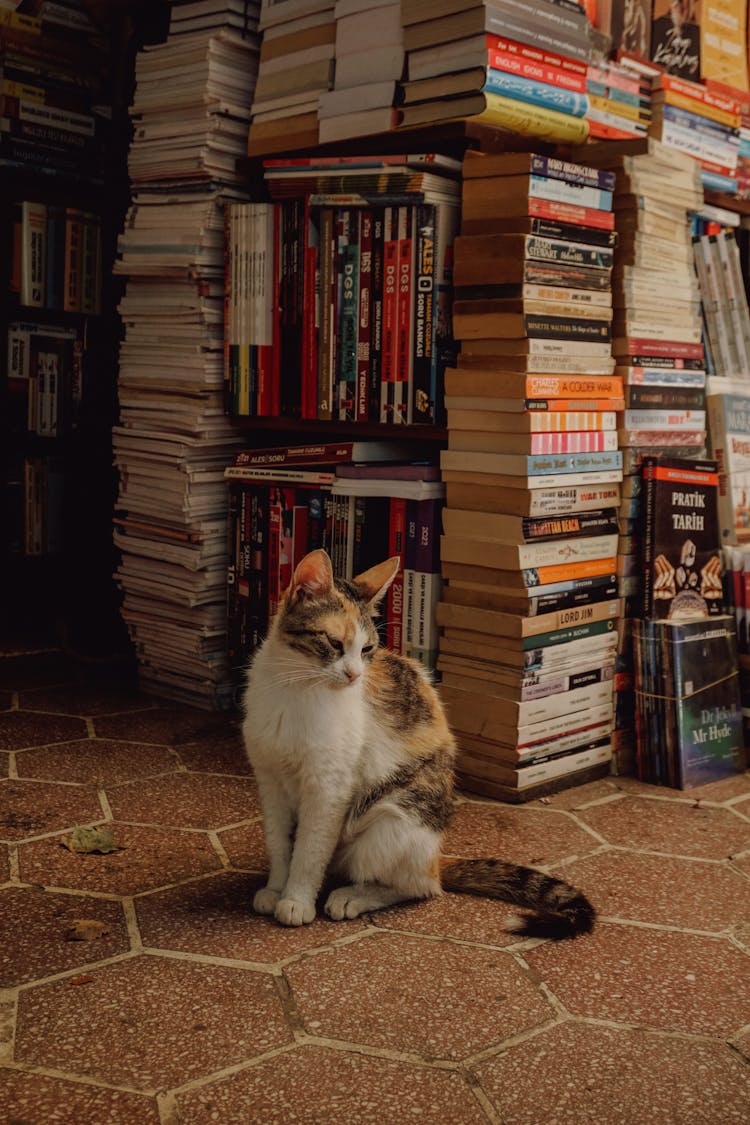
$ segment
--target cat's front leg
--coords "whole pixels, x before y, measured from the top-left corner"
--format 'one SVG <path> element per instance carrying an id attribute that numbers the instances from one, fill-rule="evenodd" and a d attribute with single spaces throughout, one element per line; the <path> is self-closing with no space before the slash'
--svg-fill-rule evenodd
<path id="1" fill-rule="evenodd" d="M 293 812 L 289 801 L 277 785 L 256 768 L 256 777 L 263 816 L 265 842 L 270 864 L 267 885 L 256 892 L 253 901 L 253 909 L 257 914 L 273 915 L 288 878 L 292 849 L 292 838 L 294 823 Z"/>
<path id="2" fill-rule="evenodd" d="M 316 911 L 316 900 L 327 869 L 339 840 L 347 806 L 339 801 L 331 802 L 330 795 L 319 791 L 314 794 L 308 794 L 301 805 L 287 883 L 274 911 L 277 921 L 285 925 L 298 926 L 313 921 Z"/>

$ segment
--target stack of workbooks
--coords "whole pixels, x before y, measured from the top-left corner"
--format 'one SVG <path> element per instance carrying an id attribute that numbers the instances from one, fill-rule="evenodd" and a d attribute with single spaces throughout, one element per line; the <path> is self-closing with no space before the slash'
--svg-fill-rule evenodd
<path id="1" fill-rule="evenodd" d="M 591 53 L 590 24 L 582 6 L 551 0 L 447 0 L 401 0 L 408 79 L 403 85 L 400 124 L 408 127 L 467 117 L 516 133 L 563 142 L 581 142 L 588 134 L 586 80 L 586 64 Z"/>
<path id="2" fill-rule="evenodd" d="M 262 0 L 259 21 L 262 37 L 258 75 L 252 105 L 252 118 L 248 140 L 248 153 L 252 155 L 313 146 L 318 143 L 318 98 L 333 87 L 336 28 L 333 0 Z"/>
<path id="3" fill-rule="evenodd" d="M 638 616 L 641 584 L 640 546 L 640 466 L 644 454 L 696 457 L 706 450 L 705 384 L 706 378 L 700 298 L 693 262 L 690 215 L 701 208 L 704 198 L 696 160 L 650 137 L 631 141 L 615 141 L 577 150 L 596 166 L 611 169 L 617 176 L 614 201 L 619 238 L 613 278 L 614 314 L 613 350 L 625 387 L 625 409 L 618 424 L 624 476 L 618 563 L 621 594 L 625 600 L 625 619 L 621 627 L 620 677 L 618 681 L 617 736 L 623 746 L 632 746 L 633 733 L 631 621 Z"/>
<path id="4" fill-rule="evenodd" d="M 359 422 L 434 423 L 442 420 L 442 372 L 456 355 L 451 330 L 451 263 L 460 202 L 460 161 L 434 152 L 339 158 L 314 157 L 267 160 L 263 165 L 272 202 L 229 208 L 226 384 L 228 409 L 234 413 Z"/>
<path id="5" fill-rule="evenodd" d="M 319 94 L 319 139 L 321 144 L 373 133 L 388 132 L 396 126 L 396 113 L 394 106 L 397 82 L 402 76 L 404 65 L 403 32 L 399 0 L 337 0 L 335 8 L 335 80 L 333 90 Z"/>
<path id="6" fill-rule="evenodd" d="M 329 553 L 336 576 L 351 579 L 387 558 L 399 555 L 402 565 L 381 606 L 381 641 L 394 651 L 410 655 L 434 670 L 437 654 L 435 609 L 442 586 L 439 561 L 440 514 L 445 489 L 437 465 L 412 460 L 419 450 L 412 444 L 389 441 L 346 442 L 238 451 L 224 475 L 230 484 L 230 557 L 227 594 L 230 669 L 238 680 L 252 652 L 263 638 L 297 564 L 308 551 L 321 547 Z"/>
<path id="7" fill-rule="evenodd" d="M 122 555 L 115 576 L 123 592 L 122 612 L 138 655 L 140 683 L 148 689 L 202 706 L 223 705 L 229 698 L 225 618 L 226 488 L 222 477 L 228 451 L 239 442 L 223 410 L 224 203 L 239 196 L 234 159 L 244 148 L 254 75 L 254 41 L 213 22 L 232 12 L 231 0 L 201 5 L 210 26 L 192 30 L 187 5 L 172 9 L 177 18 L 166 42 L 138 57 L 131 168 L 133 199 L 120 240 L 115 272 L 128 278 L 120 309 L 124 327 L 118 383 L 119 422 L 114 431 L 115 460 L 120 473 L 115 539 Z"/>
<path id="8" fill-rule="evenodd" d="M 708 189 L 734 194 L 737 189 L 737 164 L 740 141 L 741 109 L 740 95 L 727 88 L 713 88 L 669 74 L 659 74 L 654 79 L 652 97 L 652 118 L 648 133 L 669 147 L 690 155 L 698 162 L 704 186 Z"/>
<path id="9" fill-rule="evenodd" d="M 614 376 L 610 345 L 612 252 L 615 241 L 611 174 L 582 165 L 530 154 L 466 155 L 462 233 L 456 241 L 454 329 L 462 347 L 457 367 L 445 374 L 450 447 L 440 458 L 448 492 L 441 553 L 446 589 L 438 613 L 443 694 L 460 747 L 459 770 L 463 784 L 474 791 L 521 801 L 610 768 L 614 673 L 619 609 L 616 569 L 621 471 L 616 411 L 623 409 L 622 381 Z"/>

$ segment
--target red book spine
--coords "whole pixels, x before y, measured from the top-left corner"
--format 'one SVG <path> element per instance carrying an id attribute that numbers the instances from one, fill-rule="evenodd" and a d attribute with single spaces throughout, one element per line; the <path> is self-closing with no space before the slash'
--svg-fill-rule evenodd
<path id="1" fill-rule="evenodd" d="M 312 421 L 317 418 L 318 363 L 318 318 L 316 277 L 318 266 L 318 248 L 314 225 L 310 213 L 309 198 L 304 204 L 302 323 L 302 347 L 301 351 L 302 373 L 301 400 L 301 418 Z"/>
<path id="2" fill-rule="evenodd" d="M 488 50 L 496 50 L 528 59 L 580 75 L 585 79 L 587 72 L 587 64 L 583 61 L 570 58 L 526 44 L 506 39 L 500 36 L 488 34 L 486 38 Z"/>
<path id="3" fill-rule="evenodd" d="M 407 423 L 408 406 L 410 395 L 409 391 L 412 373 L 412 353 L 411 346 L 413 310 L 414 238 L 414 207 L 403 206 L 399 208 L 399 247 L 397 297 L 396 363 L 392 422 L 397 423 Z"/>
<path id="4" fill-rule="evenodd" d="M 535 433 L 530 435 L 529 451 L 530 455 L 549 455 L 561 453 L 582 453 L 617 450 L 617 435 L 615 431 L 578 431 L 576 432 L 557 432 Z"/>
<path id="5" fill-rule="evenodd" d="M 648 355 L 670 357 L 674 356 L 684 359 L 702 359 L 704 355 L 703 345 L 699 343 L 691 343 L 676 341 L 653 340 L 646 338 L 626 338 L 623 342 L 627 354 L 632 356 L 641 355 Z"/>
<path id="6" fill-rule="evenodd" d="M 279 565 L 282 514 L 281 495 L 281 489 L 271 489 L 269 498 L 268 517 L 268 545 L 267 549 L 268 569 L 267 573 L 268 593 L 268 616 L 269 622 L 277 613 L 280 596 Z"/>
<path id="7" fill-rule="evenodd" d="M 589 136 L 612 140 L 619 140 L 632 139 L 636 134 L 632 131 L 625 129 L 621 129 L 615 126 L 589 120 Z"/>
<path id="8" fill-rule="evenodd" d="M 368 389 L 370 366 L 371 326 L 371 295 L 373 240 L 373 215 L 371 210 L 362 210 L 359 215 L 359 236 L 358 325 L 356 363 L 357 377 L 356 389 L 355 421 L 368 421 Z"/>
<path id="9" fill-rule="evenodd" d="M 613 230 L 615 225 L 615 212 L 586 207 L 535 197 L 528 197 L 528 212 L 531 217 L 540 217 L 608 230 Z"/>
<path id="10" fill-rule="evenodd" d="M 396 224 L 397 207 L 389 207 L 385 209 L 384 224 L 384 251 L 381 374 L 381 405 L 380 422 L 390 422 L 392 418 L 389 408 L 389 390 L 395 380 L 397 303 L 398 247 Z"/>
<path id="11" fill-rule="evenodd" d="M 386 643 L 388 648 L 395 653 L 402 653 L 403 623 L 404 569 L 403 555 L 406 538 L 406 517 L 407 501 L 402 498 L 390 498 L 389 544 L 389 557 L 400 555 L 401 564 L 398 572 L 386 595 Z"/>
<path id="12" fill-rule="evenodd" d="M 586 93 L 586 75 L 567 70 L 517 54 L 513 54 L 506 51 L 490 49 L 488 53 L 488 63 L 489 67 L 550 85 L 581 93 Z"/>

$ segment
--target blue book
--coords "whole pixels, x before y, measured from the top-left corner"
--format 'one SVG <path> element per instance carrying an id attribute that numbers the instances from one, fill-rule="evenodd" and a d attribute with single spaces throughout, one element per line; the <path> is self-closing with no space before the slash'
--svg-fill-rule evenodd
<path id="1" fill-rule="evenodd" d="M 484 90 L 489 92 L 551 109 L 576 117 L 584 117 L 589 109 L 589 100 L 586 94 L 579 93 L 492 68 L 488 68 Z"/>
<path id="2" fill-rule="evenodd" d="M 665 104 L 662 108 L 662 115 L 664 120 L 705 135 L 713 140 L 723 140 L 727 143 L 736 145 L 739 138 L 739 130 L 730 126 L 670 104 Z"/>
<path id="3" fill-rule="evenodd" d="M 738 182 L 736 178 L 716 173 L 701 169 L 701 178 L 704 188 L 725 193 L 736 194 L 738 189 Z"/>

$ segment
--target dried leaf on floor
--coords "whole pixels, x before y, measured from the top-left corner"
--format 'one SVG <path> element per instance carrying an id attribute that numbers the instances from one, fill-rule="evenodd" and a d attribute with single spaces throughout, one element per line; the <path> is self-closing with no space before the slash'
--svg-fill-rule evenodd
<path id="1" fill-rule="evenodd" d="M 66 941 L 91 941 L 103 938 L 109 935 L 109 928 L 106 924 L 94 919 L 73 919 L 70 925 L 64 935 Z"/>
<path id="2" fill-rule="evenodd" d="M 100 827 L 78 827 L 73 830 L 70 836 L 61 839 L 61 844 L 72 852 L 80 854 L 108 854 L 122 850 L 122 846 L 116 842 L 111 827 L 105 825 Z"/>

